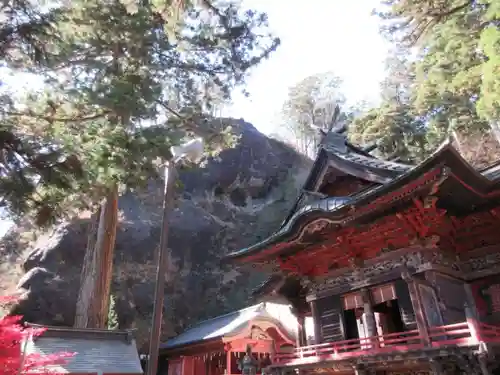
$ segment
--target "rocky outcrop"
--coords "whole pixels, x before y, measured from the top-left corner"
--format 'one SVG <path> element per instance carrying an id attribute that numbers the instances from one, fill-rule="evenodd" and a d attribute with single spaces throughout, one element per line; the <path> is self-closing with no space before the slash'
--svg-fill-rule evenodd
<path id="1" fill-rule="evenodd" d="M 278 226 L 293 202 L 297 189 L 308 171 L 310 163 L 287 146 L 260 133 L 252 125 L 240 120 L 231 120 L 234 132 L 242 135 L 236 148 L 223 150 L 216 159 L 210 159 L 198 168 L 179 172 L 182 183 L 170 222 L 169 246 L 172 252 L 165 302 L 165 335 L 170 336 L 196 321 L 216 315 L 231 309 L 239 308 L 246 303 L 249 292 L 266 275 L 221 267 L 218 260 L 225 253 L 248 245 L 267 235 Z M 16 289 L 22 292 L 22 298 L 14 310 L 30 321 L 55 325 L 72 325 L 81 269 L 87 237 L 88 218 L 83 217 L 73 222 L 56 227 L 34 239 L 26 238 L 21 229 L 14 230 L 3 239 L 0 251 L 3 261 L 1 268 L 6 272 L 10 269 L 10 277 L 2 277 L 0 283 L 4 292 Z M 139 328 L 139 338 L 146 339 L 152 310 L 155 273 L 154 251 L 159 242 L 163 188 L 163 181 L 151 181 L 147 190 L 122 196 L 119 201 L 120 222 L 116 245 L 112 291 L 121 328 L 134 327 Z"/>

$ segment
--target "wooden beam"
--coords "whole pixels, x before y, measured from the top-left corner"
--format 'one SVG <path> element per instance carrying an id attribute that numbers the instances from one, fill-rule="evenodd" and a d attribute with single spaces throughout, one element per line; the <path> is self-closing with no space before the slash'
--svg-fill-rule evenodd
<path id="1" fill-rule="evenodd" d="M 160 355 L 164 356 L 168 358 L 176 358 L 182 356 L 190 356 L 197 355 L 208 352 L 219 353 L 224 352 L 224 345 L 220 337 L 217 338 L 193 343 L 177 347 L 160 349 Z"/>

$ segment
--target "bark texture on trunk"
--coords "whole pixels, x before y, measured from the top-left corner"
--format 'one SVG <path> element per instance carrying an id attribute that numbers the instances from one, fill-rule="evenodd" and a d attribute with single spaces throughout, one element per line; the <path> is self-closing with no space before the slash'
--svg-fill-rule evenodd
<path id="1" fill-rule="evenodd" d="M 91 306 L 91 314 L 89 317 L 88 328 L 106 328 L 106 324 L 108 316 L 111 283 L 112 279 L 113 259 L 118 219 L 118 194 L 116 185 L 106 198 L 101 210 L 101 218 L 98 231 L 96 246 L 98 275 L 96 281 Z"/>
<path id="2" fill-rule="evenodd" d="M 73 325 L 77 328 L 86 328 L 89 320 L 90 306 L 97 274 L 96 240 L 101 214 L 101 208 L 99 208 L 97 212 L 92 215 L 90 226 L 88 232 L 87 244 L 80 279 L 80 286 L 77 298 L 75 320 Z"/>
<path id="3" fill-rule="evenodd" d="M 115 187 L 108 195 L 93 219 L 89 234 L 86 252 L 82 269 L 80 290 L 77 300 L 75 323 L 75 327 L 80 328 L 105 328 L 108 316 L 110 293 L 110 288 L 112 279 L 113 259 L 118 219 L 118 195 L 117 188 Z"/>

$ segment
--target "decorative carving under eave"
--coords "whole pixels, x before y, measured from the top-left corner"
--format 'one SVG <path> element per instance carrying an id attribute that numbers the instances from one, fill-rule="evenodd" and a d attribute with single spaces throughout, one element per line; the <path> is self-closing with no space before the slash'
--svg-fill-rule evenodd
<path id="1" fill-rule="evenodd" d="M 331 269 L 339 269 L 350 265 L 350 258 L 372 259 L 386 253 L 409 247 L 415 244 L 431 249 L 438 249 L 438 244 L 442 243 L 441 227 L 449 222 L 445 210 L 436 207 L 436 197 L 428 197 L 421 200 L 414 198 L 412 206 L 393 216 L 385 216 L 374 222 L 365 226 L 340 228 L 334 221 L 324 218 L 318 219 L 305 226 L 293 243 L 298 244 L 302 242 L 307 247 L 307 251 L 299 251 L 295 253 L 296 262 L 284 262 L 283 265 L 290 266 L 286 271 L 296 271 L 301 274 L 319 276 L 327 273 Z M 320 262 L 316 261 L 321 258 Z"/>
<path id="2" fill-rule="evenodd" d="M 250 339 L 263 340 L 270 340 L 271 338 L 267 333 L 259 327 L 255 326 L 252 326 L 249 337 Z"/>
<path id="3" fill-rule="evenodd" d="M 429 264 L 447 267 L 455 271 L 461 271 L 461 268 L 457 258 L 448 252 L 438 249 L 430 251 L 426 250 L 421 253 L 422 264 Z"/>
<path id="4" fill-rule="evenodd" d="M 306 234 L 311 235 L 315 233 L 320 232 L 327 228 L 331 223 L 331 221 L 326 219 L 319 219 L 312 222 L 304 228 L 304 230 L 303 234 Z"/>
<path id="5" fill-rule="evenodd" d="M 415 269 L 423 264 L 424 260 L 420 251 L 412 251 L 397 257 L 389 259 L 361 268 L 348 271 L 337 276 L 330 277 L 326 276 L 320 280 L 313 282 L 309 285 L 309 292 L 317 292 L 347 285 L 353 286 L 366 279 L 376 276 L 382 275 L 403 267 Z M 362 275 L 363 280 L 360 279 Z"/>
<path id="6" fill-rule="evenodd" d="M 347 285 L 352 285 L 356 282 L 356 277 L 351 273 L 348 272 L 341 275 L 320 280 L 313 283 L 309 286 L 309 292 L 312 293 L 319 292 L 325 290 L 332 289 L 340 286 Z"/>
<path id="7" fill-rule="evenodd" d="M 495 252 L 488 254 L 484 256 L 466 260 L 461 263 L 461 269 L 465 272 L 470 273 L 474 272 L 481 271 L 500 265 L 500 252 L 496 251 Z"/>
<path id="8" fill-rule="evenodd" d="M 292 242 L 292 243 L 300 245 L 301 244 L 309 244 L 312 242 L 316 242 L 319 238 L 335 231 L 335 227 L 338 226 L 338 223 L 332 220 L 325 218 L 319 218 L 305 225 Z"/>
<path id="9" fill-rule="evenodd" d="M 326 275 L 320 279 L 309 279 L 305 282 L 310 292 L 313 293 L 348 285 L 352 287 L 356 287 L 360 285 L 365 281 L 378 276 L 382 276 L 398 269 L 417 270 L 421 270 L 435 266 L 443 267 L 456 272 L 462 271 L 461 265 L 448 254 L 439 250 L 434 250 L 425 249 L 417 251 L 410 251 L 397 257 L 388 259 L 363 267 L 356 267 L 352 270 L 347 270 L 343 273 L 330 276 Z M 500 254 L 495 258 L 500 264 Z"/>

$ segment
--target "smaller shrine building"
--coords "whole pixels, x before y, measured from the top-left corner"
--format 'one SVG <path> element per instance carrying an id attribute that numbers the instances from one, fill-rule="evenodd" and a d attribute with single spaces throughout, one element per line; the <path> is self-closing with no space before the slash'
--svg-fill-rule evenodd
<path id="1" fill-rule="evenodd" d="M 295 348 L 297 333 L 297 320 L 293 312 L 291 305 L 272 302 L 262 302 L 255 305 L 201 322 L 160 346 L 159 375 L 227 375 L 242 374 L 238 365 L 245 354 L 246 349 L 249 345 L 254 356 L 257 361 L 259 372 L 272 363 L 276 354 L 290 352 Z"/>

